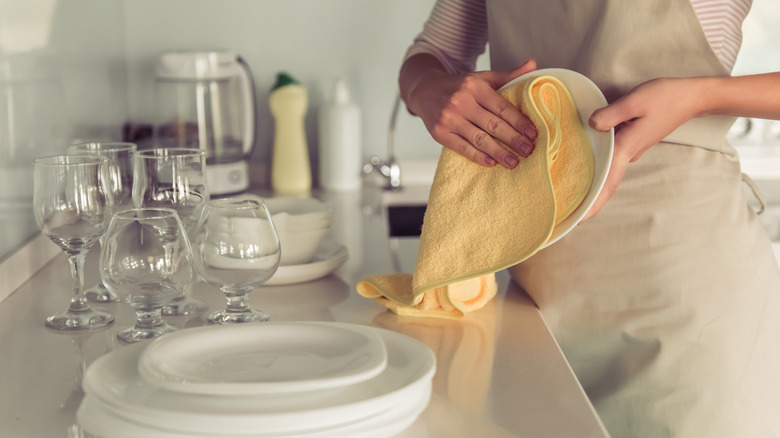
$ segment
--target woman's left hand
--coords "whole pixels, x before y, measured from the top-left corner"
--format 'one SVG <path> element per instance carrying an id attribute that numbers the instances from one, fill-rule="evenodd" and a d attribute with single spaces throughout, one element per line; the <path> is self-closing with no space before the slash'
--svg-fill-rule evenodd
<path id="1" fill-rule="evenodd" d="M 697 78 L 660 78 L 643 83 L 610 105 L 594 111 L 589 120 L 590 127 L 598 131 L 606 131 L 615 127 L 614 151 L 610 169 L 603 189 L 592 207 L 584 217 L 583 221 L 597 214 L 615 193 L 630 162 L 636 161 L 650 148 L 687 121 L 700 115 L 705 95 L 704 87 L 699 85 Z"/>

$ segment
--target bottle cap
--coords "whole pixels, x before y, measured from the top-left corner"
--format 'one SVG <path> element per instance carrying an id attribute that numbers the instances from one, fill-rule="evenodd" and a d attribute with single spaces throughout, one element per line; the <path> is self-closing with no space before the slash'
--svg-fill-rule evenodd
<path id="1" fill-rule="evenodd" d="M 343 104 L 349 103 L 350 98 L 349 91 L 346 83 L 343 78 L 337 78 L 334 82 L 332 89 L 332 99 L 334 103 Z"/>
<path id="2" fill-rule="evenodd" d="M 271 91 L 276 90 L 282 87 L 290 85 L 298 85 L 300 84 L 297 80 L 287 73 L 283 72 L 278 73 L 276 82 L 273 87 Z"/>

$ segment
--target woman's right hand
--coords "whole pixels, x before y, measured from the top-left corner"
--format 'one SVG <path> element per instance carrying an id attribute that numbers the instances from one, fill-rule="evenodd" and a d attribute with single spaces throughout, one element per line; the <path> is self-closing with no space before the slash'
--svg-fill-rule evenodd
<path id="1" fill-rule="evenodd" d="M 517 77 L 536 69 L 536 63 L 532 60 L 511 71 L 482 71 L 465 74 L 449 74 L 438 68 L 432 68 L 439 63 L 429 58 L 411 57 L 401 71 L 401 85 L 402 95 L 410 112 L 420 117 L 431 135 L 440 144 L 481 165 L 493 166 L 497 163 L 512 170 L 518 163 L 517 157 L 498 144 L 497 139 L 506 144 L 523 158 L 531 154 L 537 133 L 533 124 L 516 108 L 495 91 Z"/>

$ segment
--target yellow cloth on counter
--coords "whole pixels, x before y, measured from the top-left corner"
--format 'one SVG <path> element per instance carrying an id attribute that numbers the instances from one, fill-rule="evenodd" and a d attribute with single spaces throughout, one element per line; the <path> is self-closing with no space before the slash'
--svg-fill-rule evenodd
<path id="1" fill-rule="evenodd" d="M 403 316 L 427 316 L 445 318 L 458 318 L 469 312 L 481 308 L 494 297 L 497 291 L 497 285 L 494 274 L 482 276 L 454 283 L 433 289 L 417 297 L 413 294 L 412 281 L 412 275 L 407 273 L 367 276 L 360 281 L 357 286 L 358 294 L 368 298 L 373 298 L 396 314 Z"/>
<path id="2" fill-rule="evenodd" d="M 437 166 L 422 229 L 420 245 L 414 274 L 393 274 L 365 277 L 357 286 L 358 294 L 375 299 L 395 313 L 445 317 L 461 316 L 467 312 L 476 310 L 496 294 L 488 284 L 495 284 L 494 273 L 522 262 L 545 246 L 555 226 L 572 213 L 588 193 L 593 179 L 594 169 L 592 150 L 570 94 L 559 80 L 551 76 L 537 76 L 500 91 L 503 96 L 521 110 L 538 129 L 534 152 L 527 158 L 520 157 L 518 166 L 511 170 L 499 166 L 487 167 L 475 163 L 444 147 Z M 462 292 L 464 288 L 474 288 L 467 293 Z M 468 282 L 482 277 L 484 281 Z"/>

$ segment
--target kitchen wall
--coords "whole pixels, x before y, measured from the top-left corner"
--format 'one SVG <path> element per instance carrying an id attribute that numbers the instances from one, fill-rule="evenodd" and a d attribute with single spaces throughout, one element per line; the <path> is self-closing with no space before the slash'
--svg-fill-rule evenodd
<path id="1" fill-rule="evenodd" d="M 123 0 L 0 0 L 0 260 L 38 230 L 32 215 L 32 158 L 60 152 L 73 140 L 86 137 L 119 138 L 121 125 L 126 118 L 127 108 Z"/>
<path id="2" fill-rule="evenodd" d="M 364 116 L 363 137 L 365 158 L 374 155 L 385 157 L 388 125 L 396 92 L 397 74 L 405 51 L 429 14 L 434 0 L 234 0 L 134 0 L 125 2 L 126 53 L 128 69 L 129 118 L 137 123 L 153 120 L 154 59 L 161 51 L 181 49 L 230 48 L 241 54 L 253 70 L 259 106 L 258 123 L 259 137 L 253 160 L 267 161 L 270 157 L 274 122 L 268 108 L 268 95 L 278 72 L 286 71 L 304 84 L 309 92 L 309 112 L 306 120 L 311 156 L 317 158 L 316 111 L 327 97 L 332 81 L 337 77 L 344 77 L 351 90 L 352 97 L 361 108 Z M 440 148 L 427 137 L 421 123 L 404 114 L 398 131 L 400 155 L 406 158 L 436 158 Z"/>

